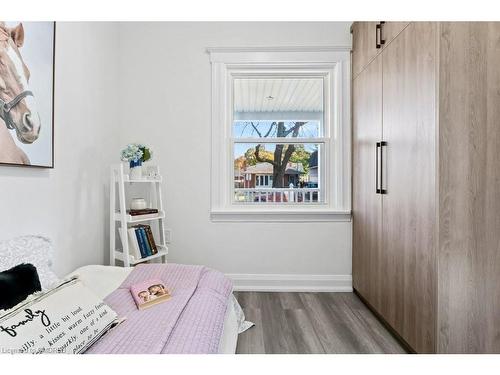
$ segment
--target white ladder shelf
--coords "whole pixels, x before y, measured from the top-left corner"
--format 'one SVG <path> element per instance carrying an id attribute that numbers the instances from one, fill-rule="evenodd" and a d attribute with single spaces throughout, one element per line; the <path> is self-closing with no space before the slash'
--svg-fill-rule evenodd
<path id="1" fill-rule="evenodd" d="M 111 166 L 110 193 L 110 265 L 114 266 L 117 260 L 122 261 L 124 268 L 155 259 L 166 263 L 168 251 L 165 241 L 164 225 L 165 215 L 161 195 L 161 190 L 162 178 L 159 172 L 159 166 L 148 166 L 148 170 L 153 171 L 153 178 L 145 177 L 135 180 L 130 179 L 128 174 L 124 174 L 124 165 L 122 163 Z M 158 251 L 156 254 L 146 257 L 137 259 L 130 254 L 130 245 L 127 230 L 130 225 L 149 222 L 154 233 L 154 224 L 157 224 L 158 235 L 155 239 Z M 127 213 L 126 187 L 135 183 L 142 184 L 150 184 L 149 208 L 154 208 L 158 209 L 158 214 L 154 215 L 132 216 Z M 116 242 L 117 237 L 119 238 L 122 246 L 118 249 Z"/>

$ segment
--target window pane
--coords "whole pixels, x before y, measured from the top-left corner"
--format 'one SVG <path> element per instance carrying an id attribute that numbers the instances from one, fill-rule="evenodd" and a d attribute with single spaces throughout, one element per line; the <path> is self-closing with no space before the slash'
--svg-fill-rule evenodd
<path id="1" fill-rule="evenodd" d="M 321 126 L 319 120 L 300 121 L 294 120 L 279 121 L 267 120 L 255 120 L 247 121 L 235 120 L 233 123 L 233 138 L 261 138 L 265 137 L 294 138 L 314 138 L 321 137 Z"/>
<path id="2" fill-rule="evenodd" d="M 258 138 L 265 137 L 295 137 L 300 138 L 321 137 L 323 133 L 323 78 L 306 78 L 302 79 L 292 78 L 242 78 L 234 80 L 233 137 L 254 137 Z"/>
<path id="3" fill-rule="evenodd" d="M 235 143 L 234 148 L 234 201 L 240 203 L 317 203 L 323 201 L 321 190 L 319 174 L 320 156 L 320 144 L 269 144 L 247 143 Z"/>

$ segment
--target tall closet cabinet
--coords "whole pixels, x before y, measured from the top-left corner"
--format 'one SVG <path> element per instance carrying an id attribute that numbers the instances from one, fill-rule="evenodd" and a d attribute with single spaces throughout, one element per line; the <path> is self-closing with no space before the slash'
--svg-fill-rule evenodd
<path id="1" fill-rule="evenodd" d="M 356 292 L 412 350 L 421 353 L 500 353 L 500 23 L 355 22 L 352 27 L 353 37 L 352 69 L 353 77 L 353 285 Z"/>

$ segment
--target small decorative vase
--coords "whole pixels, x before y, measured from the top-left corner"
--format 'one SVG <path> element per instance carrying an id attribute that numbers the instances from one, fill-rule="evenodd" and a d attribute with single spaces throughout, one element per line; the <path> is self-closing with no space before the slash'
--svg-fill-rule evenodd
<path id="1" fill-rule="evenodd" d="M 134 210 L 142 210 L 147 208 L 147 203 L 145 199 L 143 198 L 133 198 L 130 205 L 130 208 Z"/>
<path id="2" fill-rule="evenodd" d="M 132 180 L 137 180 L 142 179 L 142 161 L 140 160 L 134 161 L 136 160 L 131 160 L 130 163 L 130 174 L 129 178 Z"/>

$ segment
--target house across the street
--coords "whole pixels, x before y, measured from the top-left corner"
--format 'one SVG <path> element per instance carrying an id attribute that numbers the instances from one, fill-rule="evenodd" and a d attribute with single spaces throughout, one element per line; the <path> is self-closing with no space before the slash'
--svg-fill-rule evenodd
<path id="1" fill-rule="evenodd" d="M 262 162 L 252 166 L 247 167 L 243 172 L 244 178 L 244 188 L 250 188 L 263 189 L 272 188 L 273 184 L 273 164 L 266 162 Z M 294 163 L 288 162 L 286 170 L 283 179 L 283 187 L 288 188 L 292 183 L 294 187 L 297 187 L 299 183 L 301 174 L 304 174 L 304 169 L 302 163 Z"/>

